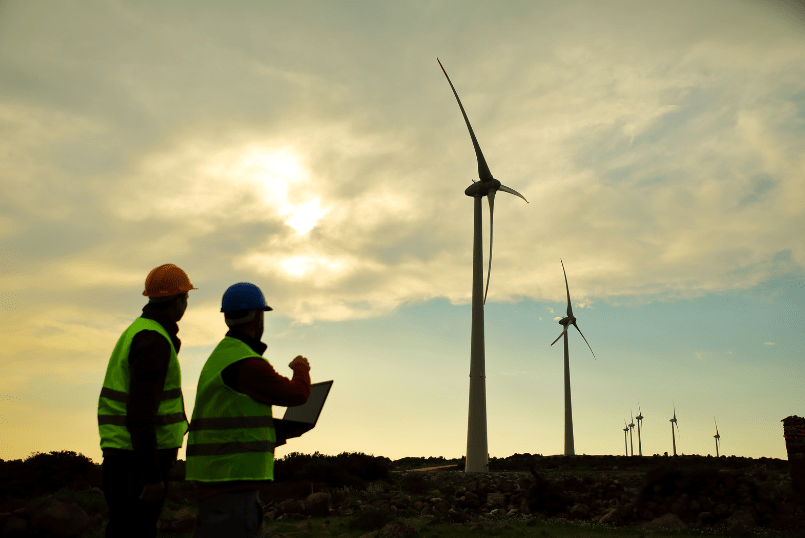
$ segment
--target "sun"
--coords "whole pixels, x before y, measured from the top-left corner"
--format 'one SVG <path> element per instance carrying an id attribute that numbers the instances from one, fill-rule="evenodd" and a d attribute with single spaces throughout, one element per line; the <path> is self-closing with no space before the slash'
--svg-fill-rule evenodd
<path id="1" fill-rule="evenodd" d="M 270 149 L 263 146 L 249 146 L 241 150 L 241 157 L 234 167 L 233 172 L 252 181 L 266 205 L 274 206 L 280 215 L 285 218 L 285 223 L 296 231 L 299 236 L 309 232 L 327 212 L 321 205 L 321 197 L 311 195 L 311 179 L 300 155 L 292 148 Z"/>

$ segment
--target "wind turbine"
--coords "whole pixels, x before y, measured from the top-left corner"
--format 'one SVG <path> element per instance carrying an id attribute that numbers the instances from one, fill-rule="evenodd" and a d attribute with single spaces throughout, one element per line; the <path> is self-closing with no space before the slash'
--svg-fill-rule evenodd
<path id="1" fill-rule="evenodd" d="M 633 436 L 632 436 L 634 425 L 635 427 L 634 423 L 633 412 L 632 415 L 632 421 L 629 425 L 629 429 L 630 429 L 629 435 L 631 447 L 631 453 L 632 457 L 634 455 L 633 450 Z"/>
<path id="2" fill-rule="evenodd" d="M 465 472 L 488 472 L 488 454 L 485 382 L 484 308 L 491 270 L 494 202 L 495 194 L 498 190 L 515 195 L 528 202 L 520 193 L 501 184 L 499 180 L 493 178 L 457 93 L 441 63 L 436 58 L 452 89 L 466 123 L 475 150 L 478 166 L 479 181 L 472 184 L 464 191 L 466 195 L 474 198 L 473 276 L 472 303 L 471 357 L 467 447 Z M 490 212 L 490 250 L 487 284 L 482 301 L 481 294 L 483 284 L 482 273 L 482 206 L 481 201 L 484 196 L 488 197 Z"/>
<path id="3" fill-rule="evenodd" d="M 624 418 L 624 422 L 625 428 L 623 429 L 624 433 L 625 450 L 625 454 L 628 458 L 629 452 L 628 454 L 627 434 L 629 430 L 628 426 L 626 424 Z"/>
<path id="4" fill-rule="evenodd" d="M 551 347 L 564 335 L 564 366 L 565 410 L 565 446 L 564 455 L 575 455 L 573 431 L 569 364 L 568 338 L 567 333 L 568 326 L 572 324 L 582 336 L 593 354 L 595 359 L 594 353 L 578 327 L 576 319 L 573 315 L 566 273 L 561 259 L 566 285 L 568 303 L 567 312 L 567 316 L 557 322 L 564 327 L 558 338 L 552 342 Z"/>
<path id="5" fill-rule="evenodd" d="M 644 417 L 642 415 L 642 411 L 640 411 L 640 406 L 639 408 L 640 413 L 636 418 L 638 421 L 638 426 L 639 448 L 639 454 L 642 458 L 642 451 L 641 432 L 641 423 Z"/>
<path id="6" fill-rule="evenodd" d="M 678 432 L 678 428 L 677 419 L 675 415 L 675 404 L 674 407 L 674 413 L 673 418 L 669 420 L 672 424 L 672 436 L 673 446 L 674 456 L 677 456 L 676 450 L 675 439 L 674 428 L 675 424 Z"/>
<path id="7" fill-rule="evenodd" d="M 715 436 L 714 437 L 716 441 L 716 443 L 717 459 L 719 456 L 719 452 L 718 450 L 720 442 L 720 436 L 718 433 L 718 429 L 717 432 Z M 717 423 L 715 420 L 715 416 L 714 418 L 714 422 L 716 425 L 716 430 L 717 428 Z"/>

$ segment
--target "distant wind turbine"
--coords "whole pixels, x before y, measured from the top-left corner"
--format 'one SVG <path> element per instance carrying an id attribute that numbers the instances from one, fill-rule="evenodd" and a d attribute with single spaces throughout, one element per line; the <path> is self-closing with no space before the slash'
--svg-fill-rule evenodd
<path id="1" fill-rule="evenodd" d="M 520 193 L 501 184 L 499 180 L 493 178 L 457 93 L 441 63 L 436 58 L 452 89 L 467 125 L 477 158 L 479 181 L 471 184 L 465 191 L 465 195 L 474 197 L 473 281 L 472 296 L 471 360 L 467 450 L 465 472 L 488 472 L 488 455 L 485 384 L 484 306 L 491 272 L 494 200 L 497 190 L 515 195 L 528 202 Z M 481 200 L 485 195 L 488 199 L 490 211 L 490 250 L 487 283 L 482 302 L 481 293 L 483 284 L 482 273 L 482 207 Z"/>
<path id="2" fill-rule="evenodd" d="M 714 437 L 716 441 L 716 445 L 717 457 L 719 457 L 719 450 L 720 440 L 720 436 L 717 429 L 717 432 L 715 436 Z M 717 423 L 715 420 L 715 416 L 714 418 L 714 422 L 716 426 L 716 430 L 717 428 Z"/>
<path id="3" fill-rule="evenodd" d="M 642 415 L 642 411 L 640 411 L 640 406 L 639 408 L 640 413 L 636 418 L 638 421 L 638 427 L 639 449 L 639 454 L 642 458 L 642 451 L 641 432 L 641 423 L 644 417 Z"/>
<path id="4" fill-rule="evenodd" d="M 565 410 L 565 445 L 564 455 L 575 455 L 572 416 L 569 362 L 568 340 L 567 331 L 569 325 L 573 325 L 581 335 L 595 357 L 594 353 L 578 327 L 576 318 L 573 315 L 566 274 L 562 260 L 560 259 L 563 269 L 565 279 L 568 304 L 567 309 L 567 316 L 557 322 L 564 327 L 558 338 L 552 342 L 551 347 L 564 335 L 564 366 Z"/>
<path id="5" fill-rule="evenodd" d="M 626 425 L 625 418 L 624 421 L 625 428 L 623 429 L 624 433 L 625 450 L 625 454 L 628 458 L 629 455 L 628 450 L 627 437 L 627 433 L 629 430 L 628 426 Z"/>
<path id="6" fill-rule="evenodd" d="M 677 432 L 679 431 L 679 430 L 677 422 L 677 419 L 675 415 L 675 404 L 674 406 L 674 413 L 673 418 L 669 420 L 672 424 L 672 434 L 673 448 L 674 456 L 677 456 L 676 450 L 675 439 L 674 427 L 676 424 Z"/>
<path id="7" fill-rule="evenodd" d="M 634 455 L 633 448 L 633 433 L 634 423 L 633 412 L 632 414 L 632 420 L 630 424 L 629 425 L 630 430 L 629 434 L 631 447 L 631 453 L 632 457 Z"/>

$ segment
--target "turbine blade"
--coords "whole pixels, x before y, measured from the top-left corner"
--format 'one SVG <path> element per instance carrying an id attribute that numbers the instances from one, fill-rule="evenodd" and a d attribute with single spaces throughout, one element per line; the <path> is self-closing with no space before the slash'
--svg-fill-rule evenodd
<path id="1" fill-rule="evenodd" d="M 595 355 L 586 339 L 583 334 L 578 327 L 576 323 L 573 323 L 573 325 L 578 331 L 582 336 L 585 341 L 593 354 L 595 360 Z"/>
<path id="2" fill-rule="evenodd" d="M 499 186 L 499 190 L 515 195 L 521 198 L 528 203 L 528 202 L 521 194 L 514 190 L 503 185 Z"/>
<path id="3" fill-rule="evenodd" d="M 557 339 L 554 340 L 554 342 L 552 342 L 551 346 L 555 344 L 558 339 L 562 337 L 566 332 L 566 328 L 565 330 L 563 330 L 557 338 Z"/>
<path id="4" fill-rule="evenodd" d="M 493 230 L 493 221 L 495 190 L 490 190 L 487 196 L 489 201 L 490 213 L 490 249 L 487 281 L 486 288 L 484 296 L 484 304 L 485 306 L 486 297 L 488 292 L 489 280 L 491 272 L 492 252 Z"/>
<path id="5" fill-rule="evenodd" d="M 480 147 L 461 102 L 454 87 L 442 65 L 437 57 L 437 61 L 442 69 L 451 87 L 456 98 L 467 126 L 475 149 L 478 165 L 479 179 L 483 182 L 491 181 L 493 178 L 488 166 L 485 160 Z"/>
<path id="6" fill-rule="evenodd" d="M 567 282 L 566 273 L 563 264 L 562 260 L 560 259 L 561 264 L 562 262 L 563 271 L 566 283 L 566 287 L 568 303 L 567 314 L 568 317 L 574 317 L 572 313 L 571 300 L 570 300 L 568 283 Z"/>

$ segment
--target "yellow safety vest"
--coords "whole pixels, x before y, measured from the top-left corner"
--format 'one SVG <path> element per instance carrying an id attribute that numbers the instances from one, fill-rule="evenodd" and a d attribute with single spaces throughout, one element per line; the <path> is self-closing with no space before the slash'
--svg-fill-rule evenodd
<path id="1" fill-rule="evenodd" d="M 181 373 L 177 355 L 171 338 L 159 322 L 139 316 L 124 332 L 119 338 L 110 358 L 98 404 L 98 421 L 101 444 L 101 448 L 111 448 L 133 450 L 130 434 L 126 425 L 128 400 L 130 381 L 129 355 L 133 338 L 139 332 L 145 330 L 154 330 L 164 336 L 170 344 L 171 355 L 166 378 L 156 416 L 156 440 L 158 449 L 167 449 L 180 448 L 188 428 L 181 388 Z"/>
<path id="2" fill-rule="evenodd" d="M 228 366 L 243 359 L 258 356 L 247 344 L 236 338 L 225 337 L 217 346 L 206 362 L 200 374 L 195 403 L 190 425 L 186 455 L 186 480 L 202 482 L 251 481 L 273 480 L 273 466 L 276 437 L 271 406 L 257 402 L 247 395 L 232 389 L 223 381 L 222 372 Z"/>

